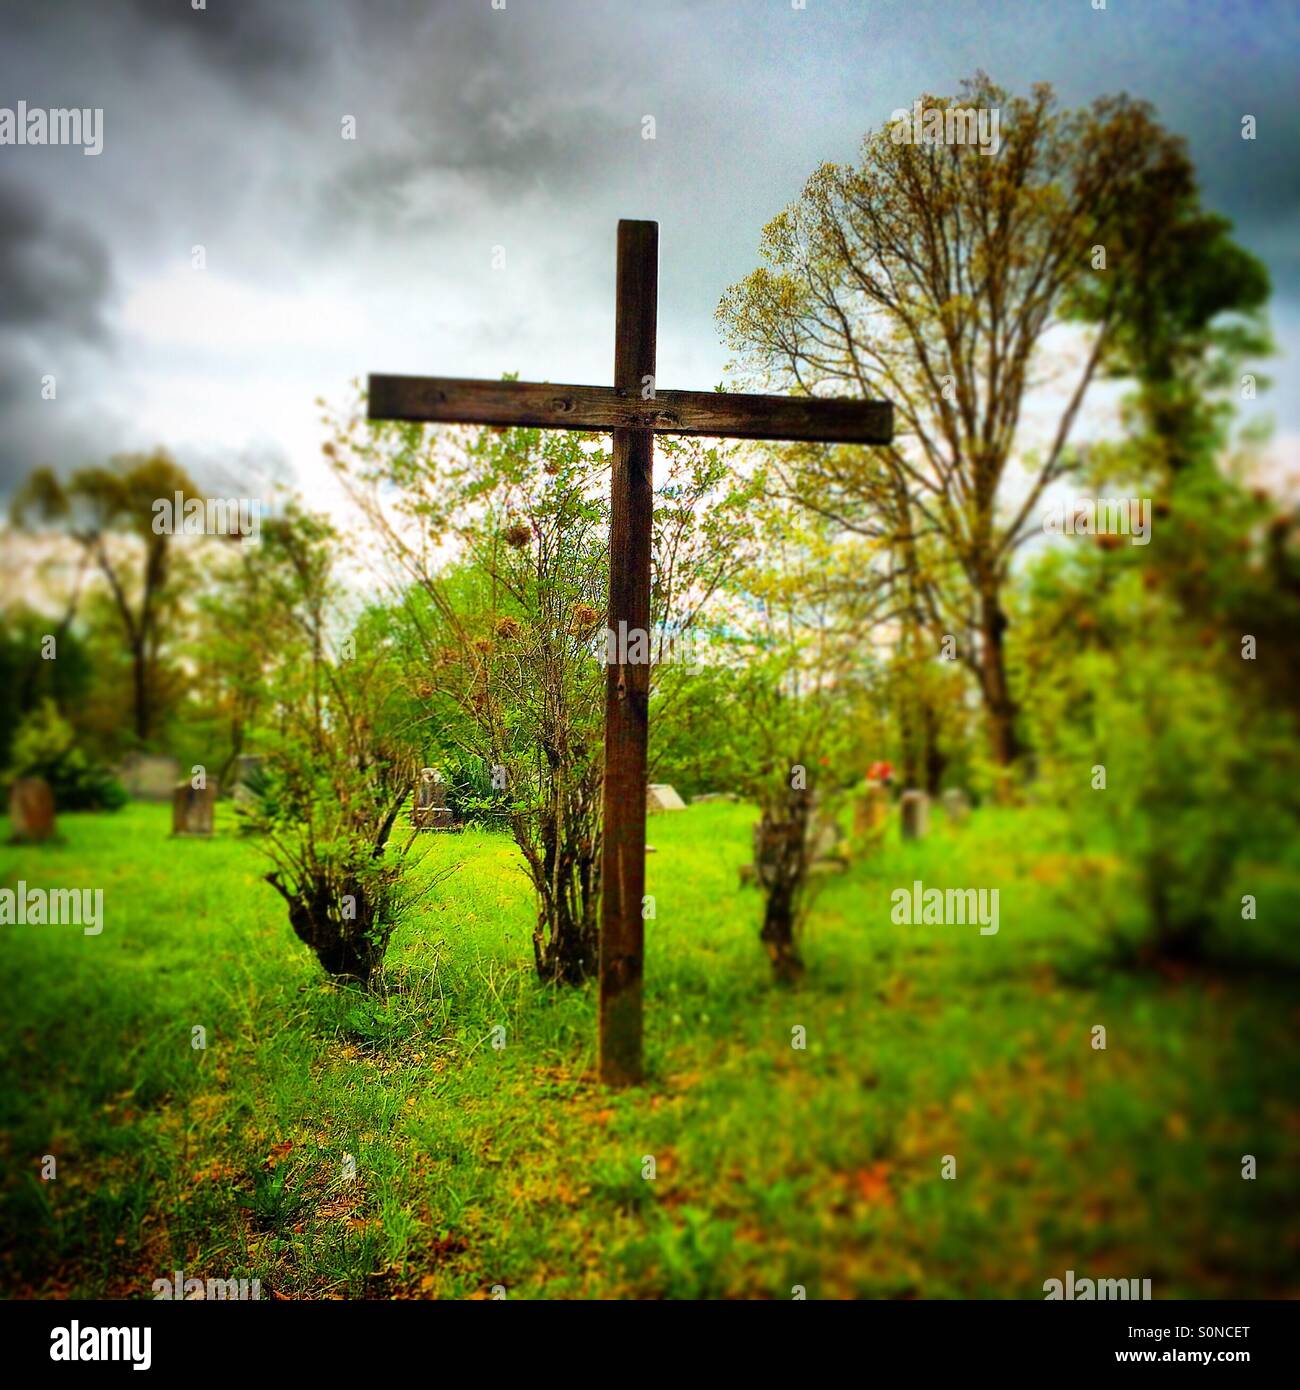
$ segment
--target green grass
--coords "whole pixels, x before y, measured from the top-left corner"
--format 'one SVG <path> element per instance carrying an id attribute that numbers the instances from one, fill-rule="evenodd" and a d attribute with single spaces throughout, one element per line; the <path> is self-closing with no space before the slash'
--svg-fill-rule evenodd
<path id="1" fill-rule="evenodd" d="M 134 805 L 115 816 L 64 815 L 58 845 L 0 849 L 0 882 L 104 888 L 106 929 L 95 938 L 65 926 L 6 926 L 2 998 L 3 1289 L 9 1294 L 150 1297 L 150 1283 L 179 1267 L 197 1276 L 255 1278 L 278 1297 L 484 1297 L 503 1284 L 511 1297 L 791 1297 L 972 1297 L 1039 1298 L 1048 1277 L 1151 1277 L 1156 1298 L 1296 1294 L 1297 1238 L 1282 1218 L 1293 1207 L 1300 1128 L 1294 1056 L 1295 947 L 1286 940 L 1300 897 L 1295 866 L 1244 866 L 1251 890 L 1225 884 L 1223 944 L 1237 961 L 1273 961 L 1271 968 L 1214 968 L 1172 976 L 1113 967 L 1105 940 L 1134 929 L 1117 846 L 1071 858 L 1040 812 L 980 810 L 962 832 L 939 825 L 923 845 L 891 844 L 824 885 L 802 940 L 809 976 L 796 991 L 774 987 L 757 939 L 758 894 L 737 884 L 753 812 L 718 803 L 652 819 L 649 885 L 658 914 L 647 926 L 647 1085 L 615 1095 L 593 1083 L 595 993 L 538 986 L 530 958 L 531 898 L 509 841 L 489 835 L 430 837 L 427 864 L 462 863 L 395 935 L 377 995 L 333 987 L 293 936 L 255 844 L 234 834 L 226 806 L 212 841 L 169 839 L 166 808 Z M 912 883 L 1000 888 L 1000 933 L 983 938 L 976 927 L 893 925 L 889 891 Z M 1234 921 L 1236 891 L 1258 892 L 1259 921 Z M 1259 1177 L 1242 1181 L 1241 1155 L 1254 1154 Z M 57 1179 L 40 1180 L 44 1154 L 56 1156 Z M 1106 1051 L 1090 1046 L 1095 1024 L 1107 1027 Z M 956 1179 L 940 1177 L 945 1154 L 956 1158 Z"/>

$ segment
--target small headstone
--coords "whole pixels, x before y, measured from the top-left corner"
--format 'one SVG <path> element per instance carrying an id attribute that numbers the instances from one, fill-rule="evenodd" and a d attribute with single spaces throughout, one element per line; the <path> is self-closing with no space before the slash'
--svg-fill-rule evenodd
<path id="1" fill-rule="evenodd" d="M 906 840 L 923 839 L 928 832 L 929 814 L 929 796 L 924 792 L 913 788 L 903 792 L 900 803 L 902 837 Z"/>
<path id="2" fill-rule="evenodd" d="M 204 787 L 198 788 L 183 780 L 173 788 L 173 836 L 210 836 L 213 831 L 214 809 L 218 791 L 217 779 L 209 779 Z"/>
<path id="3" fill-rule="evenodd" d="M 813 866 L 830 864 L 843 867 L 844 860 L 843 843 L 845 834 L 836 818 L 818 810 L 813 810 L 811 823 L 808 828 L 808 857 Z"/>
<path id="4" fill-rule="evenodd" d="M 419 830 L 453 830 L 457 824 L 448 802 L 448 784 L 443 780 L 440 772 L 433 768 L 423 768 L 415 790 L 412 818 L 413 826 Z"/>
<path id="5" fill-rule="evenodd" d="M 138 753 L 129 755 L 118 770 L 118 775 L 130 796 L 136 799 L 166 801 L 171 797 L 180 775 L 180 764 L 176 758 L 159 755 Z"/>
<path id="6" fill-rule="evenodd" d="M 40 842 L 50 839 L 55 833 L 55 813 L 52 789 L 44 779 L 37 777 L 21 777 L 13 782 L 10 793 L 9 810 L 12 840 L 22 842 Z"/>
<path id="7" fill-rule="evenodd" d="M 858 839 L 867 839 L 882 829 L 888 819 L 889 793 L 885 783 L 877 781 L 868 781 L 865 789 L 854 802 L 854 833 Z"/>
<path id="8" fill-rule="evenodd" d="M 685 803 L 670 784 L 649 784 L 647 788 L 647 811 L 652 813 L 681 810 L 686 809 Z"/>
<path id="9" fill-rule="evenodd" d="M 948 820 L 953 824 L 958 825 L 964 824 L 970 815 L 971 807 L 969 799 L 963 790 L 956 788 L 950 788 L 943 793 L 941 801 Z"/>
<path id="10" fill-rule="evenodd" d="M 849 860 L 843 845 L 844 834 L 837 817 L 815 809 L 808 829 L 809 871 L 813 873 L 829 873 L 847 868 Z"/>
<path id="11" fill-rule="evenodd" d="M 726 792 L 712 792 L 693 795 L 690 799 L 691 805 L 719 802 L 735 803 L 738 799 L 737 794 Z"/>
<path id="12" fill-rule="evenodd" d="M 261 755 L 242 755 L 236 759 L 234 774 L 235 784 L 232 793 L 233 799 L 241 803 L 246 803 L 252 799 L 252 793 L 249 784 L 257 775 L 265 764 L 266 758 Z"/>

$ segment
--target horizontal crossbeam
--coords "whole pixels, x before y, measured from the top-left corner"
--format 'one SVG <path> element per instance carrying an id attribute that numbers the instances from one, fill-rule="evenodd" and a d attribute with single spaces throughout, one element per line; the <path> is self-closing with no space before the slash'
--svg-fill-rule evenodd
<path id="1" fill-rule="evenodd" d="M 892 404 L 880 401 L 777 396 L 713 392 L 661 391 L 645 399 L 638 390 L 526 382 L 385 375 L 369 376 L 369 419 L 554 428 L 599 431 L 627 429 L 679 434 L 776 440 L 812 440 L 837 443 L 885 444 L 892 441 Z"/>

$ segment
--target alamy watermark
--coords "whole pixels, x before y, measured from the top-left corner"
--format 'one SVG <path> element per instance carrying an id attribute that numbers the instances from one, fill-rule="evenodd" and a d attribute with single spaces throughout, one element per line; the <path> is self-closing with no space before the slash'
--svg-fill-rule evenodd
<path id="1" fill-rule="evenodd" d="M 1047 1279 L 1043 1285 L 1045 1301 L 1064 1300 L 1086 1301 L 1091 1300 L 1151 1300 L 1151 1279 L 1125 1278 L 1109 1278 L 1105 1279 L 1075 1278 L 1074 1270 L 1067 1270 L 1065 1281 L 1055 1278 Z"/>
<path id="2" fill-rule="evenodd" d="M 936 924 L 959 925 L 980 924 L 980 935 L 996 935 L 999 929 L 999 889 L 926 889 L 919 879 L 909 888 L 901 888 L 891 891 L 891 921 L 898 925 Z"/>
<path id="3" fill-rule="evenodd" d="M 994 156 L 1000 148 L 1000 108 L 970 107 L 925 107 L 919 99 L 909 108 L 897 108 L 890 114 L 891 138 L 895 144 L 934 145 L 969 145 L 977 147 L 980 154 Z"/>
<path id="4" fill-rule="evenodd" d="M 1048 507 L 1043 516 L 1043 529 L 1046 534 L 1129 536 L 1133 545 L 1147 545 L 1151 537 L 1152 503 L 1150 498 L 1077 498 Z"/>
<path id="5" fill-rule="evenodd" d="M 603 644 L 598 645 L 597 657 L 603 666 L 650 665 L 678 665 L 690 672 L 699 670 L 702 664 L 697 657 L 693 634 L 673 627 L 662 627 L 653 632 L 638 628 L 629 628 L 627 621 L 620 620 L 616 626 L 605 629 Z"/>
<path id="6" fill-rule="evenodd" d="M 54 1361 L 131 1361 L 135 1370 L 148 1370 L 151 1365 L 151 1327 L 108 1327 L 86 1326 L 73 1319 L 69 1326 L 57 1326 L 51 1330 L 50 1359 Z"/>
<path id="7" fill-rule="evenodd" d="M 29 108 L 25 101 L 19 101 L 16 108 L 0 107 L 0 145 L 81 145 L 86 156 L 98 156 L 103 150 L 103 108 Z"/>
<path id="8" fill-rule="evenodd" d="M 237 535 L 255 542 L 259 541 L 262 503 L 259 499 L 237 498 L 232 499 L 188 497 L 178 490 L 171 498 L 157 498 L 152 504 L 153 517 L 152 529 L 155 534 L 180 535 Z"/>
<path id="9" fill-rule="evenodd" d="M 164 1277 L 154 1280 L 151 1287 L 155 1300 L 189 1301 L 210 1300 L 236 1300 L 245 1301 L 262 1299 L 260 1279 L 234 1279 L 186 1277 L 183 1270 L 175 1270 L 172 1278 Z"/>
<path id="10" fill-rule="evenodd" d="M 52 889 L 28 888 L 25 880 L 19 880 L 16 888 L 0 888 L 0 925 L 73 925 L 82 927 L 83 935 L 94 936 L 103 931 L 103 889 Z"/>

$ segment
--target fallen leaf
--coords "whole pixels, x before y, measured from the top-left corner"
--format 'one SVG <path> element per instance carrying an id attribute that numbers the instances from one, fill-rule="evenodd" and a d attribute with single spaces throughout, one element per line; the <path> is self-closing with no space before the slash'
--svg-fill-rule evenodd
<path id="1" fill-rule="evenodd" d="M 870 1205 L 878 1204 L 892 1206 L 894 1202 L 894 1195 L 889 1185 L 889 1164 L 882 1161 L 861 1170 L 856 1174 L 856 1184 L 860 1196 Z"/>

